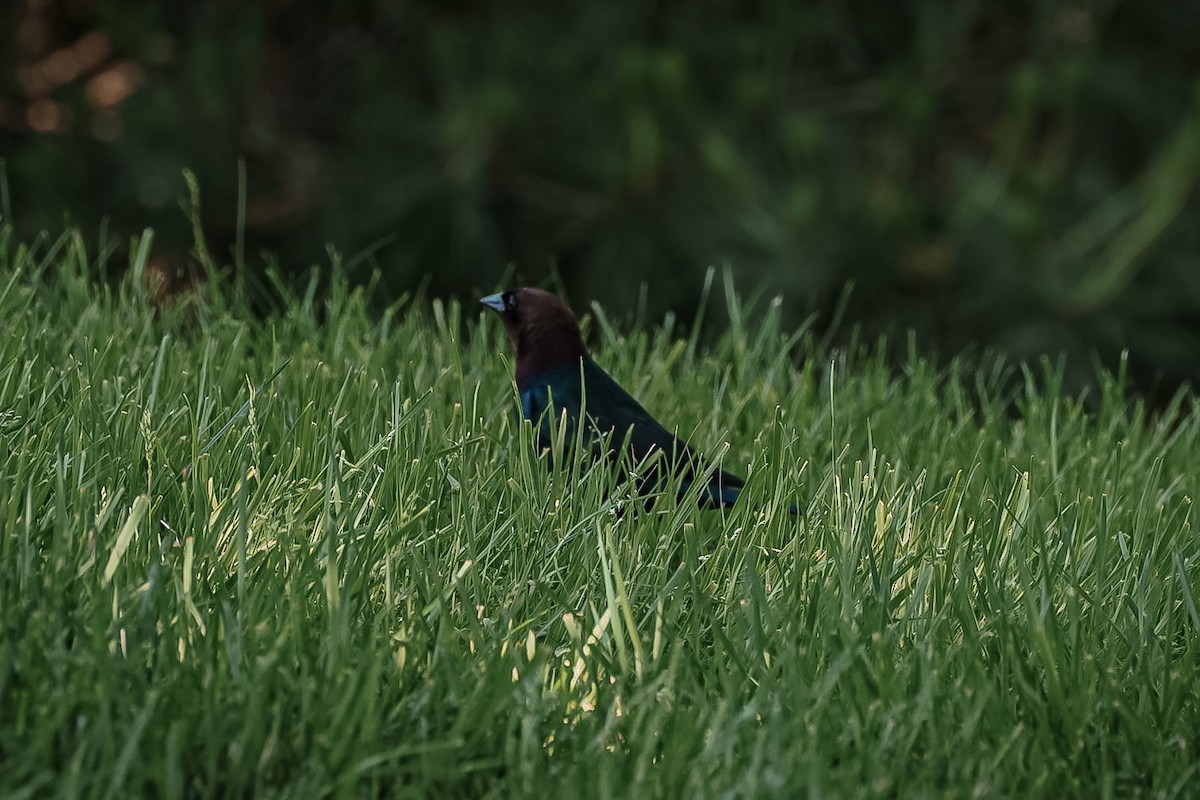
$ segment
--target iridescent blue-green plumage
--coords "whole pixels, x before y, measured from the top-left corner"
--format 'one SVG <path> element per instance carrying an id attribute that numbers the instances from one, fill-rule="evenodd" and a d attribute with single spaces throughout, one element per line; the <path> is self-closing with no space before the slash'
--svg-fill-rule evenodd
<path id="1" fill-rule="evenodd" d="M 577 434 L 578 422 L 586 413 L 586 436 L 598 442 L 611 434 L 609 456 L 617 456 L 616 448 L 627 447 L 634 461 L 641 462 L 659 450 L 670 469 L 684 471 L 680 495 L 688 494 L 694 482 L 692 475 L 698 467 L 695 457 L 685 443 L 662 427 L 645 409 L 589 357 L 578 362 L 547 370 L 531 377 L 526 388 L 520 390 L 523 416 L 537 425 L 536 434 L 539 447 L 550 447 L 553 429 L 565 412 L 569 438 Z M 724 472 L 716 471 L 696 497 L 700 505 L 720 507 L 733 505 L 743 485 L 743 481 Z"/>
<path id="2" fill-rule="evenodd" d="M 721 470 L 701 471 L 704 465 L 684 442 L 660 424 L 586 353 L 573 312 L 555 296 L 540 290 L 525 288 L 485 297 L 481 302 L 500 313 L 517 358 L 516 378 L 524 417 L 535 424 L 539 448 L 551 447 L 553 428 L 563 424 L 569 441 L 578 435 L 582 419 L 583 436 L 595 446 L 607 439 L 610 457 L 619 455 L 620 448 L 626 448 L 635 463 L 641 463 L 661 450 L 662 455 L 643 483 L 652 488 L 664 480 L 663 469 L 680 478 L 680 499 L 692 495 L 702 507 L 721 508 L 734 504 L 745 482 Z M 699 488 L 695 485 L 698 474 L 704 482 Z"/>

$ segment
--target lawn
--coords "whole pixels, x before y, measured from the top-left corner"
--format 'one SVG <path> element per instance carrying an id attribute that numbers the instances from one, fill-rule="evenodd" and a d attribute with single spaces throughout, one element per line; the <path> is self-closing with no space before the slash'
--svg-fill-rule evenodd
<path id="1" fill-rule="evenodd" d="M 744 304 L 722 289 L 733 321 L 721 331 L 588 309 L 596 359 L 662 420 L 749 483 L 741 502 L 727 513 L 630 500 L 608 470 L 548 468 L 533 452 L 530 427 L 518 420 L 511 359 L 498 320 L 478 308 L 351 289 L 335 265 L 307 286 L 223 284 L 170 308 L 152 308 L 141 278 L 147 250 L 135 242 L 128 275 L 106 280 L 80 235 L 25 244 L 0 235 L 0 797 L 1200 797 L 1200 549 L 1191 514 L 1200 479 L 1200 425 L 1189 395 L 1151 411 L 1114 375 L 1101 373 L 1089 397 L 1059 398 L 1056 363 L 1008 366 L 986 355 L 937 366 L 916 353 L 889 363 L 875 342 L 838 349 L 779 324 L 780 301 Z"/>

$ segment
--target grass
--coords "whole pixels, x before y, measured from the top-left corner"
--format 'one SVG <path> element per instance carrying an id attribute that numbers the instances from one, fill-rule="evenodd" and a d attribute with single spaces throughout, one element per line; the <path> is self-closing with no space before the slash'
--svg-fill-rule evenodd
<path id="1" fill-rule="evenodd" d="M 916 355 L 890 369 L 871 347 L 832 352 L 802 333 L 780 331 L 775 304 L 753 315 L 731 300 L 732 328 L 706 345 L 666 323 L 623 332 L 598 310 L 590 320 L 600 362 L 664 420 L 682 425 L 698 447 L 749 477 L 746 499 L 727 514 L 661 505 L 655 513 L 626 513 L 603 470 L 571 480 L 533 457 L 528 426 L 518 423 L 510 362 L 498 323 L 475 308 L 404 300 L 374 312 L 367 294 L 336 279 L 327 290 L 273 288 L 266 318 L 209 289 L 199 309 L 149 312 L 135 277 L 113 284 L 95 279 L 79 236 L 28 246 L 0 236 L 0 594 L 0 795 L 6 798 L 532 796 L 661 797 L 1190 797 L 1199 795 L 1200 550 L 1191 515 L 1200 477 L 1200 425 L 1186 398 L 1153 416 L 1110 375 L 1086 404 L 1057 397 L 1055 365 L 1016 370 L 957 362 L 941 370 Z"/>

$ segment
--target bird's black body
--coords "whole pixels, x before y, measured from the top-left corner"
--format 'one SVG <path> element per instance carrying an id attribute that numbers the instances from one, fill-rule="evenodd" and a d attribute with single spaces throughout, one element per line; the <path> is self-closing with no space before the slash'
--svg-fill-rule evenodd
<path id="1" fill-rule="evenodd" d="M 720 470 L 703 473 L 703 486 L 694 486 L 703 465 L 685 443 L 662 426 L 586 353 L 575 314 L 555 296 L 537 289 L 523 288 L 485 297 L 480 301 L 500 314 L 516 356 L 516 379 L 524 417 L 535 424 L 539 447 L 549 447 L 551 431 L 564 418 L 569 438 L 577 435 L 582 424 L 584 436 L 595 443 L 608 440 L 608 456 L 615 456 L 622 447 L 639 463 L 661 451 L 663 455 L 659 464 L 681 478 L 680 497 L 693 495 L 702 507 L 721 508 L 733 505 L 745 483 L 741 479 Z M 661 468 L 648 474 L 652 483 L 661 481 Z"/>

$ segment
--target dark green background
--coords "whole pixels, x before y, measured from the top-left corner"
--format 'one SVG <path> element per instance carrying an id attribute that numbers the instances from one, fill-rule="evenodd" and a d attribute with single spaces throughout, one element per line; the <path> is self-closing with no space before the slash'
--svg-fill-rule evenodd
<path id="1" fill-rule="evenodd" d="M 921 347 L 947 353 L 982 344 L 1022 357 L 1067 351 L 1075 382 L 1128 348 L 1135 377 L 1144 387 L 1166 389 L 1196 377 L 1200 344 L 1200 215 L 1194 189 L 1200 169 L 1200 7 L 1198 0 L 1079 2 L 653 2 L 625 0 L 585 4 L 516 2 L 138 2 L 111 0 L 14 1 L 0 17 L 0 137 L 14 223 L 23 237 L 77 222 L 90 237 L 106 227 L 117 243 L 151 225 L 165 263 L 184 264 L 193 240 L 180 204 L 185 166 L 199 176 L 208 244 L 219 261 L 234 260 L 239 158 L 247 165 L 246 264 L 261 270 L 273 252 L 284 271 L 329 264 L 327 243 L 357 262 L 362 281 L 379 268 L 386 297 L 427 282 L 431 295 L 475 296 L 503 279 L 541 283 L 556 269 L 573 303 L 633 309 L 646 283 L 651 317 L 671 308 L 687 319 L 694 312 L 707 266 L 730 266 L 741 291 L 781 293 L 793 323 L 816 310 L 826 325 L 851 282 L 843 327 L 858 324 L 870 335 L 916 328 Z M 112 42 L 107 62 L 43 94 L 70 110 L 70 124 L 56 134 L 31 131 L 22 116 L 34 97 L 22 77 L 50 54 L 97 29 Z M 132 63 L 142 76 L 137 90 L 117 108 L 118 137 L 98 139 L 86 82 L 113 63 Z M 44 42 L 28 39 L 30 14 L 41 20 Z"/>

